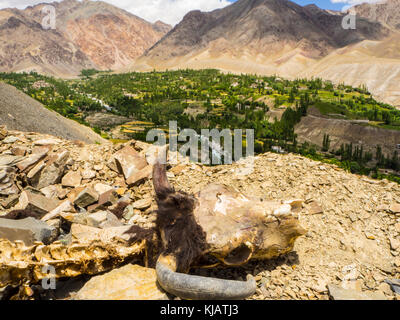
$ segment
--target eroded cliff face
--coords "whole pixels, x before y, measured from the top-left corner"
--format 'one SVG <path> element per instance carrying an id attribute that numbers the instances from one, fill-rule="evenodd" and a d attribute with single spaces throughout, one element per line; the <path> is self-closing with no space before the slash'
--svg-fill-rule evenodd
<path id="1" fill-rule="evenodd" d="M 65 35 L 87 56 L 97 66 L 101 69 L 106 69 L 117 70 L 130 64 L 133 60 L 142 55 L 144 51 L 160 39 L 163 34 L 155 30 L 153 26 L 144 21 L 139 20 L 135 21 L 126 17 L 120 17 L 113 15 L 104 14 L 99 14 L 86 19 L 68 20 Z"/>

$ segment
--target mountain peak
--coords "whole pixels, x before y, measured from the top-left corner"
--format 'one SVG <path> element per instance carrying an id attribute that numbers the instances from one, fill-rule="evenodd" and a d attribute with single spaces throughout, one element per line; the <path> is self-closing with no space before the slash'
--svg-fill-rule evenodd
<path id="1" fill-rule="evenodd" d="M 129 65 L 146 50 L 159 40 L 170 30 L 171 26 L 160 22 L 153 24 L 126 11 L 101 1 L 89 1 L 66 0 L 50 3 L 56 7 L 57 13 L 56 30 L 45 30 L 41 27 L 43 3 L 29 7 L 24 10 L 1 10 L 0 12 L 7 12 L 7 20 L 2 20 L 0 14 L 0 41 L 5 44 L 0 49 L 0 71 L 21 71 L 33 69 L 40 72 L 51 73 L 59 76 L 78 75 L 82 69 L 92 68 L 105 70 L 114 69 L 121 69 Z M 13 50 L 7 48 L 18 48 L 17 52 Z"/>
<path id="2" fill-rule="evenodd" d="M 189 12 L 177 26 L 148 52 L 146 56 L 161 56 L 166 60 L 172 57 L 190 55 L 212 48 L 214 55 L 224 54 L 228 51 L 235 55 L 240 55 L 244 48 L 252 51 L 254 55 L 286 50 L 290 47 L 301 52 L 306 56 L 316 58 L 326 56 L 331 50 L 367 39 L 378 39 L 384 35 L 384 30 L 378 25 L 364 21 L 360 21 L 357 30 L 343 30 L 342 25 L 342 15 L 335 15 L 314 5 L 302 7 L 288 0 L 239 0 L 230 6 L 207 13 L 196 10 Z"/>

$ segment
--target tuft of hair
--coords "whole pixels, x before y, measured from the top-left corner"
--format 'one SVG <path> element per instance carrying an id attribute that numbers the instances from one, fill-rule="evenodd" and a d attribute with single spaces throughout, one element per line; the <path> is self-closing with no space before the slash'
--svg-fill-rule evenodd
<path id="1" fill-rule="evenodd" d="M 191 265 L 201 257 L 207 248 L 206 241 L 206 235 L 202 228 L 197 223 L 194 216 L 193 211 L 197 202 L 196 198 L 184 192 L 178 191 L 177 193 L 169 184 L 166 174 L 166 166 L 158 163 L 154 166 L 153 181 L 156 192 L 156 198 L 158 206 L 156 225 L 158 230 L 162 233 L 164 245 L 164 255 L 172 255 L 176 258 L 177 264 L 177 272 L 188 272 Z"/>

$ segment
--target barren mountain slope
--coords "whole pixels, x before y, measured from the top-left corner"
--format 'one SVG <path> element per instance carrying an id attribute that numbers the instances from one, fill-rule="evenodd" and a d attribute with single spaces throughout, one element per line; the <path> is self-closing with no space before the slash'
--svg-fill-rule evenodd
<path id="1" fill-rule="evenodd" d="M 51 134 L 65 139 L 74 140 L 79 140 L 87 143 L 104 142 L 106 141 L 89 128 L 69 119 L 63 117 L 57 113 L 47 109 L 41 104 L 35 100 L 13 87 L 4 83 L 0 82 L 0 125 L 5 125 L 10 129 L 31 132 L 35 132 Z"/>
<path id="2" fill-rule="evenodd" d="M 210 48 L 217 55 L 227 52 L 239 55 L 242 47 L 255 56 L 290 49 L 300 49 L 303 55 L 314 58 L 325 56 L 334 48 L 340 47 L 366 39 L 380 39 L 388 32 L 378 24 L 360 18 L 357 30 L 344 30 L 341 26 L 342 15 L 319 9 L 315 6 L 302 7 L 288 0 L 241 0 L 223 9 L 219 9 L 209 13 L 194 11 L 187 14 L 182 21 L 172 31 L 145 54 L 148 58 L 157 57 L 164 61 L 177 56 L 192 55 L 205 48 Z"/>
<path id="3" fill-rule="evenodd" d="M 319 77 L 339 83 L 345 83 L 356 87 L 365 84 L 377 99 L 396 106 L 400 106 L 400 88 L 398 84 L 400 80 L 400 63 L 399 46 L 400 34 L 395 34 L 383 41 L 364 41 L 358 44 L 334 51 L 328 56 L 314 63 L 307 69 L 303 71 L 303 75 L 307 77 Z"/>
<path id="4" fill-rule="evenodd" d="M 173 30 L 140 58 L 136 62 L 131 68 L 137 70 L 188 68 L 214 68 L 237 73 L 255 73 L 265 75 L 277 74 L 292 79 L 300 77 L 317 77 L 356 86 L 365 84 L 378 99 L 400 106 L 400 91 L 397 84 L 400 76 L 399 34 L 393 26 L 397 23 L 397 0 L 390 0 L 385 4 L 377 5 L 381 14 L 379 19 L 371 19 L 368 13 L 369 4 L 358 7 L 361 13 L 357 17 L 356 30 L 343 30 L 342 25 L 343 13 L 323 10 L 314 5 L 302 7 L 289 1 L 267 0 L 241 0 L 225 8 L 208 13 L 196 11 L 190 13 Z M 382 24 L 390 15 L 390 22 Z"/>
<path id="5" fill-rule="evenodd" d="M 79 73 L 80 69 L 91 68 L 95 66 L 84 53 L 77 48 L 72 42 L 67 40 L 63 35 L 56 30 L 44 30 L 38 22 L 26 16 L 23 12 L 13 9 L 0 10 L 0 71 L 29 71 L 34 70 L 45 73 L 59 75 Z"/>
<path id="6" fill-rule="evenodd" d="M 391 130 L 353 123 L 347 120 L 331 119 L 309 115 L 301 119 L 303 120 L 295 127 L 295 131 L 298 136 L 299 143 L 308 142 L 322 147 L 323 139 L 325 134 L 329 134 L 331 141 L 330 146 L 332 150 L 339 150 L 342 144 L 362 145 L 365 151 L 369 151 L 374 155 L 376 152 L 376 146 L 380 145 L 384 153 L 391 156 L 396 149 L 396 145 L 400 142 L 400 131 L 396 130 Z"/>
<path id="7" fill-rule="evenodd" d="M 380 2 L 373 4 L 363 4 L 353 7 L 357 15 L 368 19 L 372 21 L 377 21 L 383 24 L 388 27 L 396 30 L 400 30 L 400 0 L 381 0 Z"/>
<path id="8" fill-rule="evenodd" d="M 25 68 L 35 67 L 44 72 L 59 75 L 66 75 L 77 74 L 83 68 L 111 69 L 115 70 L 130 64 L 148 48 L 150 47 L 169 31 L 170 26 L 159 22 L 152 24 L 123 10 L 100 1 L 86 1 L 67 0 L 60 2 L 56 2 L 49 4 L 55 7 L 56 17 L 56 30 L 43 30 L 41 23 L 44 16 L 42 10 L 45 4 L 41 4 L 22 10 L 0 10 L 0 18 L 3 14 L 3 27 L 0 19 L 0 28 L 8 28 L 2 35 L 3 42 L 0 48 L 8 48 L 8 56 L 4 57 L 8 64 L 3 66 L 2 71 L 16 71 L 25 70 L 19 64 L 27 65 Z M 36 50 L 33 58 L 28 54 L 20 58 L 21 62 L 16 64 L 11 53 L 15 46 L 26 51 Z M 72 52 L 81 60 L 74 60 L 66 54 Z M 44 53 L 51 54 L 52 60 L 43 58 Z M 52 46 L 47 42 L 56 37 Z M 19 16 L 20 23 L 15 22 L 15 16 Z M 17 27 L 22 24 L 25 28 Z"/>
<path id="9" fill-rule="evenodd" d="M 384 280 L 400 278 L 400 185 L 385 180 L 377 181 L 348 173 L 332 165 L 322 164 L 294 154 L 282 155 L 268 153 L 254 158 L 253 170 L 244 175 L 239 173 L 245 168 L 251 168 L 251 159 L 232 165 L 211 167 L 190 163 L 185 159 L 170 169 L 168 175 L 173 186 L 178 190 L 195 193 L 211 183 L 226 184 L 245 194 L 268 200 L 283 200 L 302 199 L 303 203 L 297 212 L 301 225 L 309 231 L 295 242 L 294 251 L 277 259 L 263 262 L 252 262 L 237 268 L 211 268 L 192 271 L 196 274 L 221 278 L 243 280 L 248 273 L 254 276 L 258 284 L 257 293 L 250 299 L 315 299 L 344 298 L 339 292 L 346 290 L 347 298 L 360 299 L 397 299 L 395 294 Z M 36 197 L 47 198 L 48 203 L 66 197 L 72 202 L 85 187 L 105 192 L 113 189 L 119 192 L 111 202 L 119 200 L 127 205 L 123 217 L 118 219 L 112 214 L 111 203 L 106 204 L 108 224 L 119 225 L 125 230 L 132 224 L 148 228 L 154 226 L 156 206 L 150 171 L 143 172 L 143 180 L 128 188 L 121 170 L 114 161 L 129 157 L 134 153 L 144 161 L 150 146 L 133 140 L 123 145 L 77 145 L 65 140 L 52 146 L 52 154 L 68 154 L 61 169 L 65 178 L 41 190 L 44 192 Z M 53 213 L 58 213 L 73 224 L 72 230 L 82 230 L 77 239 L 106 233 L 110 226 L 93 228 L 93 223 L 101 223 L 99 214 L 95 220 L 83 217 L 90 215 L 84 209 L 78 212 L 72 207 L 64 206 L 53 212 L 52 226 L 60 226 L 56 222 L 63 219 Z M 107 274 L 103 274 L 91 291 L 95 296 L 86 291 L 86 298 L 121 299 L 132 293 L 132 287 L 125 285 L 110 289 L 117 279 L 106 282 Z M 9 132 L 8 136 L 20 138 L 13 146 L 0 141 L 0 157 L 4 163 L 10 159 L 10 150 L 14 148 L 33 151 L 35 142 L 52 137 L 36 134 L 26 134 L 19 132 Z M 74 268 L 58 259 L 57 263 L 74 275 L 89 270 L 93 273 L 100 265 L 95 263 L 88 270 L 86 258 L 91 254 L 86 253 L 73 260 Z M 54 244 L 54 256 L 69 257 L 67 253 L 78 255 L 86 246 L 75 244 L 74 250 L 61 250 L 59 242 Z M 116 268 L 123 262 L 110 258 L 108 250 L 101 250 L 98 259 L 109 259 L 105 267 Z M 14 172 L 23 182 L 27 173 L 19 171 L 18 164 L 10 163 L 6 176 Z M 64 279 L 59 281 L 54 296 L 58 296 L 71 279 Z M 6 256 L 6 266 L 15 266 L 13 259 L 24 259 L 22 254 Z M 42 246 L 36 252 L 49 258 L 53 252 Z M 83 180 L 74 178 L 88 171 L 92 172 L 91 178 Z M 148 297 L 149 289 L 141 287 L 138 293 Z M 44 169 L 40 177 L 44 182 L 50 171 Z M 16 272 L 8 274 L 5 266 L 2 271 L 4 275 L 17 276 Z M 115 250 L 122 254 L 127 250 L 120 241 L 121 250 Z M 5 242 L 7 251 L 13 246 Z M 60 235 L 65 235 L 65 231 L 59 229 Z M 17 159 L 23 162 L 27 156 Z M 133 275 L 128 281 L 136 281 Z M 105 282 L 110 290 L 104 290 Z M 18 245 L 19 254 L 23 248 Z M 44 166 L 52 166 L 51 161 Z M 74 290 L 69 292 L 74 298 Z M 28 193 L 33 191 L 26 187 Z M 101 240 L 94 237 L 92 241 Z"/>

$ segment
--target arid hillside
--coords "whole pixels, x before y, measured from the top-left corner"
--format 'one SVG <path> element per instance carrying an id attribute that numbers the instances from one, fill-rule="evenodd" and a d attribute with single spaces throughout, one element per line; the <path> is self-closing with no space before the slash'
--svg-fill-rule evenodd
<path id="1" fill-rule="evenodd" d="M 61 2 L 56 2 L 49 4 L 55 8 L 56 18 L 55 29 L 44 30 L 42 26 L 42 21 L 46 15 L 41 11 L 46 4 L 40 4 L 23 10 L 7 9 L 0 11 L 0 37 L 1 41 L 0 50 L 0 71 L 26 71 L 33 70 L 65 77 L 78 74 L 83 69 L 94 68 L 104 70 L 117 70 L 130 64 L 169 31 L 171 27 L 161 22 L 152 24 L 121 9 L 100 1 L 86 1 L 66 0 Z"/>
<path id="2" fill-rule="evenodd" d="M 366 85 L 377 98 L 400 107 L 400 92 L 397 85 L 400 72 L 400 58 L 398 54 L 399 33 L 397 28 L 398 20 L 397 0 L 389 0 L 382 4 L 371 5 L 367 4 L 354 8 L 358 12 L 355 30 L 342 28 L 342 23 L 345 13 L 321 9 L 314 5 L 302 7 L 290 1 L 264 0 L 241 0 L 229 6 L 209 13 L 197 11 L 187 14 L 181 23 L 149 50 L 130 67 L 135 70 L 141 70 L 185 68 L 214 68 L 237 73 L 253 73 L 265 75 L 275 74 L 292 79 L 306 77 L 319 77 L 339 83 L 343 82 L 353 86 Z"/>
<path id="3" fill-rule="evenodd" d="M 324 135 L 329 134 L 331 142 L 330 145 L 331 150 L 339 150 L 342 144 L 350 144 L 363 146 L 364 150 L 375 154 L 377 145 L 381 146 L 384 153 L 390 155 L 397 150 L 397 145 L 400 144 L 400 131 L 396 130 L 390 130 L 376 127 L 360 122 L 348 120 L 334 119 L 311 113 L 307 116 L 302 118 L 299 124 L 296 125 L 295 132 L 298 136 L 299 142 L 307 142 L 322 147 Z"/>
<path id="4" fill-rule="evenodd" d="M 104 142 L 106 141 L 88 127 L 82 125 L 72 120 L 65 118 L 57 113 L 46 108 L 41 104 L 24 93 L 11 86 L 4 83 L 0 82 L 0 123 L 7 126 L 10 129 L 18 130 L 28 132 L 37 132 L 47 134 L 51 134 L 69 140 L 79 140 L 87 143 Z"/>
<path id="5" fill-rule="evenodd" d="M 329 12 L 314 6 L 303 7 L 287 0 L 240 0 L 225 8 L 208 13 L 197 11 L 190 12 L 183 19 L 169 34 L 150 49 L 144 56 L 150 58 L 157 58 L 163 61 L 188 55 L 194 56 L 207 49 L 216 56 L 228 53 L 234 56 L 239 55 L 243 49 L 252 56 L 272 54 L 280 54 L 283 60 L 283 53 L 297 53 L 308 58 L 317 58 L 325 56 L 334 50 L 366 39 L 375 40 L 380 40 L 387 34 L 387 30 L 378 23 L 363 19 L 359 19 L 357 30 L 344 30 L 341 26 L 343 14 Z"/>
<path id="6" fill-rule="evenodd" d="M 359 5 L 354 8 L 355 12 L 362 17 L 366 18 L 373 21 L 377 21 L 381 23 L 386 26 L 395 30 L 400 30 L 400 0 L 389 0 L 387 1 L 383 0 L 376 3 L 370 4 L 363 4 Z"/>

